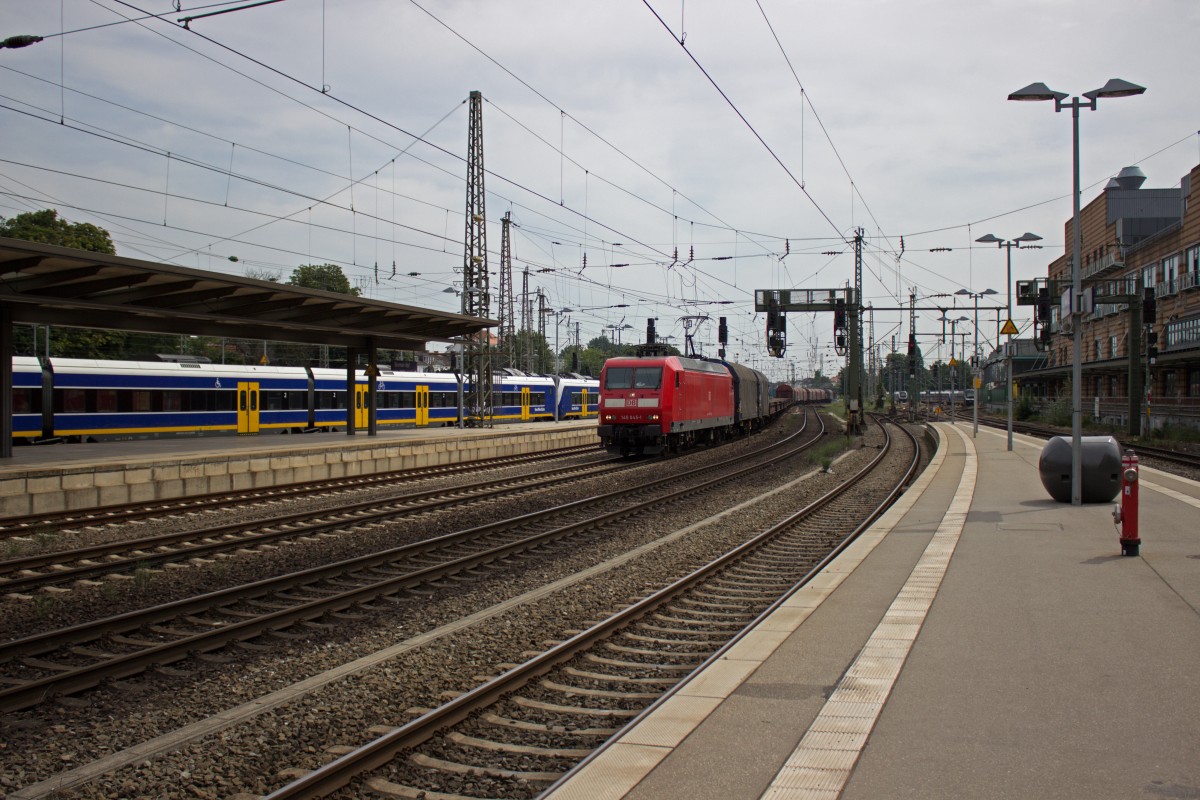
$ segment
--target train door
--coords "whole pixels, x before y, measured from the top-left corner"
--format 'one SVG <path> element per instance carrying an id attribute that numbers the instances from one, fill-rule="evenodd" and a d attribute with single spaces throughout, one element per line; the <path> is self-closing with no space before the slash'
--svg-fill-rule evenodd
<path id="1" fill-rule="evenodd" d="M 521 389 L 521 406 L 520 419 L 523 421 L 527 421 L 531 419 L 530 406 L 531 396 L 530 387 L 524 385 Z"/>
<path id="2" fill-rule="evenodd" d="M 581 418 L 586 419 L 589 415 L 589 396 L 587 386 L 581 388 L 580 395 L 580 400 Z"/>
<path id="3" fill-rule="evenodd" d="M 355 428 L 358 430 L 366 430 L 369 426 L 369 418 L 370 410 L 369 406 L 368 387 L 366 383 L 356 383 L 354 392 L 355 414 Z"/>
<path id="4" fill-rule="evenodd" d="M 430 402 L 428 386 L 415 386 L 415 424 L 418 426 L 427 426 L 429 423 L 429 404 Z"/>
<path id="5" fill-rule="evenodd" d="M 259 382 L 237 382 L 237 402 L 238 424 L 237 430 L 239 434 L 257 434 L 259 430 Z"/>

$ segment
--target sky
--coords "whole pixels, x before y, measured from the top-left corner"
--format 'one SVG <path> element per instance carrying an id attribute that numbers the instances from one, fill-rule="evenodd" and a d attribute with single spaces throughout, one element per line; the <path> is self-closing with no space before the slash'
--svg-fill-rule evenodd
<path id="1" fill-rule="evenodd" d="M 1075 97 L 1118 77 L 1148 88 L 1142 96 L 1104 100 L 1080 113 L 1081 186 L 1085 206 L 1123 166 L 1140 166 L 1150 188 L 1175 187 L 1200 160 L 1200 2 L 1148 0 L 1135 6 L 1110 0 L 604 0 L 279 0 L 59 0 L 9 0 L 0 36 L 42 35 L 39 44 L 0 51 L 0 217 L 51 206 L 73 222 L 91 222 L 110 230 L 120 255 L 254 277 L 287 276 L 302 263 L 335 263 L 368 298 L 457 312 L 462 277 L 469 94 L 481 92 L 490 285 L 498 297 L 502 217 L 509 212 L 514 289 L 545 294 L 547 337 L 553 347 L 602 336 L 642 342 L 648 318 L 680 348 L 689 334 L 697 353 L 715 356 L 718 316 L 729 319 L 729 356 L 782 380 L 838 371 L 831 314 L 790 313 L 785 358 L 767 356 L 764 314 L 753 312 L 755 289 L 831 289 L 853 285 L 855 231 L 863 230 L 863 300 L 872 306 L 865 334 L 885 351 L 906 348 L 910 292 L 922 307 L 948 307 L 968 347 L 974 345 L 974 298 L 952 293 L 996 291 L 979 299 L 980 348 L 989 353 L 1007 297 L 1005 250 L 973 241 L 988 232 L 1009 240 L 1027 231 L 1043 236 L 1043 249 L 1012 251 L 1012 280 L 1041 276 L 1063 250 L 1072 192 L 1072 122 L 1051 103 L 1008 103 L 1006 95 L 1038 80 Z M 937 311 L 920 313 L 916 333 L 927 360 L 949 357 Z M 1013 320 L 1026 331 L 1031 309 L 1013 305 Z"/>

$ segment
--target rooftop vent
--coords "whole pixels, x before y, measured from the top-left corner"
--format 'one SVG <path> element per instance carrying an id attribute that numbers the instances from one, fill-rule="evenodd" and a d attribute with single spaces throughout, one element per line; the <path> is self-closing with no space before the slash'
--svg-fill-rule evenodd
<path id="1" fill-rule="evenodd" d="M 1115 180 L 1121 189 L 1126 190 L 1139 190 L 1146 179 L 1145 175 L 1139 167 L 1135 166 L 1131 166 L 1122 169 Z"/>
<path id="2" fill-rule="evenodd" d="M 1105 190 L 1121 189 L 1121 186 L 1115 177 L 1109 180 L 1105 187 Z"/>

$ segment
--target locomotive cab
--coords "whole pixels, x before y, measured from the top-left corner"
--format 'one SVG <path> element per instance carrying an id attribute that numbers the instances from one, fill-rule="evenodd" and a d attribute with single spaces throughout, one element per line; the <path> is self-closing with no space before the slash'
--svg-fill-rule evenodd
<path id="1" fill-rule="evenodd" d="M 601 376 L 601 403 L 598 433 L 609 449 L 625 455 L 662 452 L 662 391 L 663 365 L 657 362 L 644 364 L 634 363 L 606 364 Z"/>

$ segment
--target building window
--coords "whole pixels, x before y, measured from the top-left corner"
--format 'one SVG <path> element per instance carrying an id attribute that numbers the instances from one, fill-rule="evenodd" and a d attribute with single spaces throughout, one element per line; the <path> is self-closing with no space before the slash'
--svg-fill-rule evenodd
<path id="1" fill-rule="evenodd" d="M 1189 384 L 1188 395 L 1192 397 L 1200 397 L 1200 369 L 1191 369 L 1189 376 Z"/>
<path id="2" fill-rule="evenodd" d="M 1162 261 L 1163 273 L 1163 280 L 1167 288 L 1167 293 L 1175 293 L 1179 289 L 1177 278 L 1179 259 L 1178 254 L 1167 257 Z"/>
<path id="3" fill-rule="evenodd" d="M 1115 336 L 1110 336 L 1109 343 L 1109 356 L 1113 358 L 1117 357 L 1118 345 L 1118 337 L 1114 335 Z"/>
<path id="4" fill-rule="evenodd" d="M 1163 395 L 1167 397 L 1173 397 L 1176 395 L 1177 383 L 1177 375 L 1175 370 L 1164 371 L 1163 380 Z"/>
<path id="5" fill-rule="evenodd" d="M 1143 284 L 1145 288 L 1152 288 L 1156 285 L 1157 269 L 1157 265 L 1150 265 L 1142 269 Z"/>
<path id="6" fill-rule="evenodd" d="M 1093 360 L 1099 360 L 1101 357 L 1101 346 L 1100 339 L 1094 339 L 1093 356 Z"/>
<path id="7" fill-rule="evenodd" d="M 1200 273 L 1200 245 L 1195 245 L 1188 249 L 1185 256 L 1185 271 L 1192 274 L 1196 274 Z"/>
<path id="8" fill-rule="evenodd" d="M 1120 397 L 1119 388 L 1119 378 L 1115 376 L 1110 378 L 1110 396 L 1115 397 Z"/>

